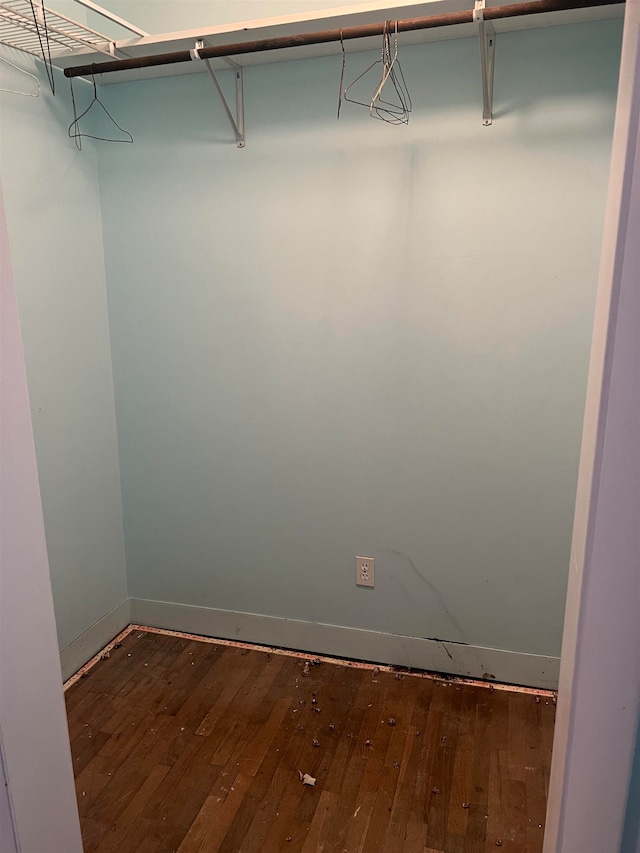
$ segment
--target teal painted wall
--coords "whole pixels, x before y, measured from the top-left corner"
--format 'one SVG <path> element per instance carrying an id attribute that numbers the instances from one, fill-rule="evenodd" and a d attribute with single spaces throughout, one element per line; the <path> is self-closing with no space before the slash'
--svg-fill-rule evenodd
<path id="1" fill-rule="evenodd" d="M 640 853 L 640 719 L 639 721 L 634 760 L 631 775 L 623 836 L 620 853 Z"/>
<path id="2" fill-rule="evenodd" d="M 57 93 L 54 99 L 42 74 L 42 93 L 38 100 L 0 92 L 0 166 L 22 330 L 59 643 L 64 648 L 126 597 L 126 574 L 110 348 L 106 299 L 102 230 L 95 151 L 89 141 L 80 154 L 66 135 L 71 116 L 68 82 L 57 73 Z M 5 49 L 2 55 L 40 74 L 42 68 L 30 59 Z M 25 85 L 15 72 L 0 66 L 0 86 Z"/>
<path id="3" fill-rule="evenodd" d="M 481 127 L 477 41 L 459 40 L 402 50 L 402 62 L 416 106 L 408 128 L 390 128 L 352 106 L 335 122 L 340 63 L 333 58 L 266 66 L 246 72 L 247 148 L 238 152 L 206 75 L 103 87 L 104 99 L 118 121 L 135 135 L 135 145 L 100 147 L 99 164 L 130 595 L 551 655 L 559 654 L 586 377 L 618 72 L 621 25 L 614 21 L 504 34 L 497 41 L 495 125 Z M 354 588 L 355 554 L 375 556 L 377 584 L 373 593 Z M 349 58 L 347 80 L 365 67 L 366 55 Z"/>

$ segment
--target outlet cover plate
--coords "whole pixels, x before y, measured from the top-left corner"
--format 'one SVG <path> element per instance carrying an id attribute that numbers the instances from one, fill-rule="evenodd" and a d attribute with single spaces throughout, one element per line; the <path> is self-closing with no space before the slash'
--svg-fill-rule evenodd
<path id="1" fill-rule="evenodd" d="M 356 574 L 356 585 L 366 587 L 375 587 L 375 562 L 373 557 L 361 556 L 356 556 L 355 560 Z"/>

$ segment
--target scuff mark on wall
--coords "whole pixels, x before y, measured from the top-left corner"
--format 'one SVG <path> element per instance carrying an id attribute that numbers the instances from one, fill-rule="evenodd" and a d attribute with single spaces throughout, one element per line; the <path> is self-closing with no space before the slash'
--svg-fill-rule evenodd
<path id="1" fill-rule="evenodd" d="M 409 555 L 398 550 L 380 547 L 377 551 L 399 557 L 407 562 L 407 564 L 417 576 L 429 589 L 435 597 L 443 612 L 461 639 L 459 642 L 466 643 L 463 629 L 455 617 L 451 612 L 444 597 L 432 581 L 431 581 L 423 574 L 410 557 Z"/>

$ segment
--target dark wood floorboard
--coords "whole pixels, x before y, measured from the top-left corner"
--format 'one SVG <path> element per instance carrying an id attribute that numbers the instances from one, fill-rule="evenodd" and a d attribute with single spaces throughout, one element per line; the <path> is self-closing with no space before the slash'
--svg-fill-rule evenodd
<path id="1" fill-rule="evenodd" d="M 306 667 L 302 658 L 136 631 L 65 692 L 85 853 L 330 853 L 490 853 L 541 853 L 555 709 L 549 698 L 517 693 L 329 663 Z M 317 778 L 315 788 L 301 784 L 298 771 Z"/>

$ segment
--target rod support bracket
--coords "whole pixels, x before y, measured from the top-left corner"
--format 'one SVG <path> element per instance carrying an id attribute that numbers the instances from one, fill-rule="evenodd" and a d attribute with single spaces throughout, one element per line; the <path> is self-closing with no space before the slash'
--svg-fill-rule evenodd
<path id="1" fill-rule="evenodd" d="M 208 73 L 212 80 L 234 134 L 238 148 L 245 148 L 244 115 L 243 71 L 242 67 L 234 63 L 235 90 L 236 102 L 235 119 L 232 113 L 221 87 L 216 74 L 209 60 L 201 56 L 200 50 L 206 46 L 202 40 L 198 40 L 189 52 L 192 60 L 197 61 L 204 61 Z"/>
<path id="2" fill-rule="evenodd" d="M 484 18 L 485 0 L 475 0 L 475 4 L 473 12 L 473 23 L 479 24 L 484 22 Z"/>
<path id="3" fill-rule="evenodd" d="M 477 24 L 479 37 L 483 96 L 483 109 L 482 122 L 484 126 L 491 126 L 493 119 L 493 93 L 495 48 L 496 36 L 494 26 L 484 18 L 485 0 L 476 0 L 473 12 L 473 22 Z"/>

